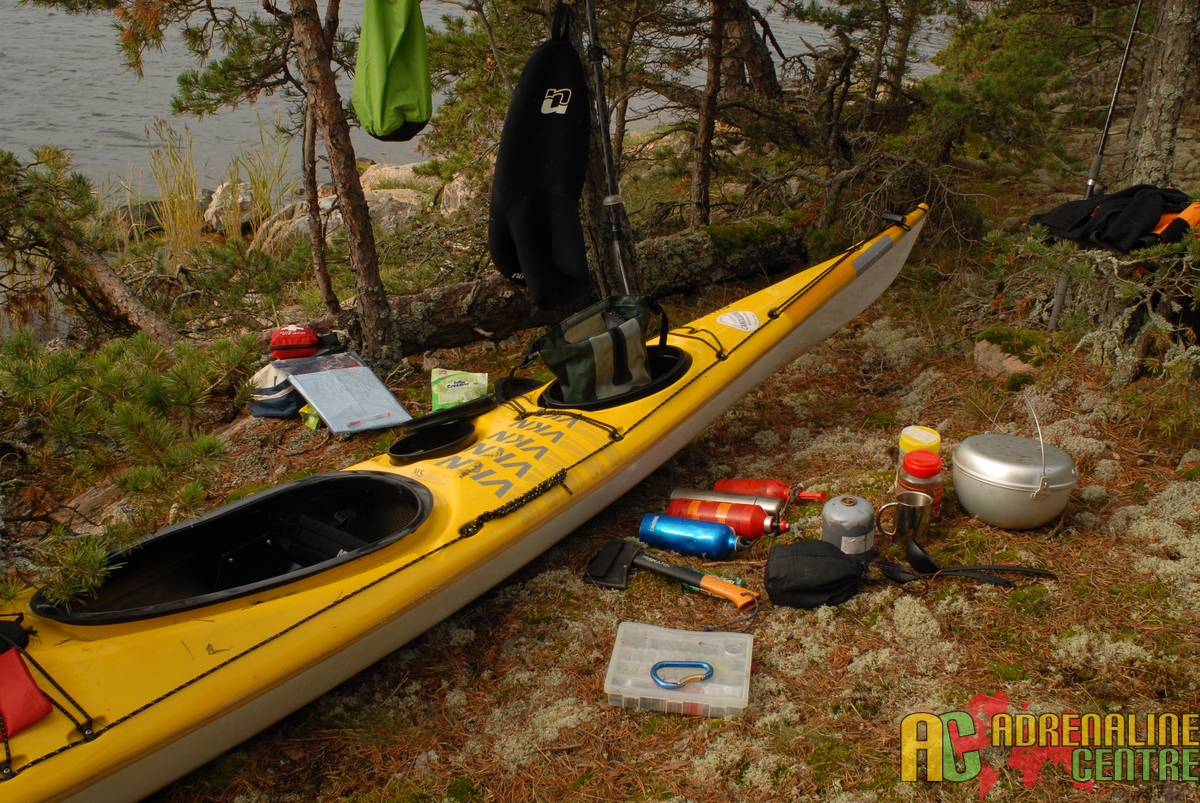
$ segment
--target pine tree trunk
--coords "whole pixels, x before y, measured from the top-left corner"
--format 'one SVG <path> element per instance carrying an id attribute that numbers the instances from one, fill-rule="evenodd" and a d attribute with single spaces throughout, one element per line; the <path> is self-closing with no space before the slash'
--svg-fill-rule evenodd
<path id="1" fill-rule="evenodd" d="M 754 93 L 761 100 L 770 100 L 777 101 L 783 97 L 783 91 L 778 79 L 772 55 L 755 22 L 754 13 L 747 0 L 726 0 L 725 6 L 737 33 L 736 42 L 732 43 L 737 57 L 744 65 L 745 74 Z"/>
<path id="2" fill-rule="evenodd" d="M 369 361 L 386 363 L 398 356 L 391 353 L 393 347 L 392 324 L 386 293 L 379 273 L 375 243 L 368 209 L 358 175 L 354 151 L 332 68 L 331 33 L 323 29 L 315 0 L 291 0 L 292 30 L 297 45 L 297 60 L 307 88 L 307 97 L 325 145 L 332 181 L 336 190 L 346 230 L 350 269 L 354 275 L 356 294 L 356 311 L 360 326 L 364 358 Z"/>
<path id="3" fill-rule="evenodd" d="M 694 142 L 691 189 L 691 224 L 692 230 L 709 223 L 710 217 L 711 146 L 714 132 L 717 104 L 720 93 L 725 10 L 722 0 L 712 0 L 710 5 L 712 18 L 708 41 L 707 74 L 705 91 L 697 119 L 697 128 Z"/>
<path id="4" fill-rule="evenodd" d="M 642 0 L 636 0 L 628 11 L 625 24 L 622 29 L 622 37 L 613 60 L 615 103 L 613 107 L 612 126 L 613 153 L 618 177 L 623 169 L 623 149 L 626 132 L 626 122 L 629 106 L 628 87 L 629 89 L 628 68 L 642 11 Z"/>
<path id="5" fill-rule="evenodd" d="M 315 122 L 311 106 L 306 106 L 303 148 L 303 180 L 305 195 L 308 204 L 309 236 L 315 278 L 323 303 L 330 312 L 336 315 L 341 313 L 340 303 L 332 287 L 327 269 L 325 245 L 325 231 L 320 212 L 316 177 Z"/>
<path id="6" fill-rule="evenodd" d="M 1130 184 L 1168 185 L 1175 155 L 1177 129 L 1183 106 L 1191 91 L 1190 78 L 1196 68 L 1193 60 L 1197 27 L 1200 23 L 1200 0 L 1162 0 L 1159 6 L 1150 51 L 1146 61 L 1132 121 L 1125 165 Z"/>
<path id="7" fill-rule="evenodd" d="M 887 71 L 887 79 L 890 85 L 889 96 L 892 100 L 898 100 L 902 97 L 901 90 L 903 79 L 908 69 L 908 53 L 910 45 L 920 19 L 922 0 L 904 0 L 897 25 L 895 49 Z"/>
<path id="8" fill-rule="evenodd" d="M 889 0 L 880 0 L 879 4 L 880 18 L 880 25 L 877 35 L 876 45 L 873 55 L 873 63 L 871 67 L 871 77 L 868 83 L 864 120 L 869 124 L 874 112 L 874 106 L 877 101 L 880 81 L 883 73 L 884 57 L 890 36 L 890 30 L 891 18 Z"/>

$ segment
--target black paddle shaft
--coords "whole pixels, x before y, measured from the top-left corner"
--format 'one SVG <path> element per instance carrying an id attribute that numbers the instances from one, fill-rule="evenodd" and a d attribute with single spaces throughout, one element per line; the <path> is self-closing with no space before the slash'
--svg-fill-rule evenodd
<path id="1" fill-rule="evenodd" d="M 619 207 L 622 203 L 610 136 L 609 115 L 604 86 L 603 61 L 604 51 L 598 40 L 598 28 L 593 0 L 585 0 L 589 40 L 588 56 L 593 69 L 595 96 L 608 195 L 603 200 L 603 205 L 608 213 L 613 256 L 623 294 L 629 294 L 630 290 L 623 263 L 621 248 L 622 234 Z"/>

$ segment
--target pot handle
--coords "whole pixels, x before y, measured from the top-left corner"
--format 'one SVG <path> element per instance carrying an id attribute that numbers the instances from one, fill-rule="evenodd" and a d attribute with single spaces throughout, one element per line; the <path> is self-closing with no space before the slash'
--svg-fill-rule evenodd
<path id="1" fill-rule="evenodd" d="M 888 536 L 895 537 L 896 533 L 895 529 L 890 532 L 885 529 L 882 524 L 882 518 L 884 511 L 891 507 L 896 507 L 900 503 L 897 501 L 892 501 L 881 506 L 875 514 L 875 527 L 880 533 Z"/>
<path id="2" fill-rule="evenodd" d="M 1044 437 L 1036 411 L 1029 399 L 1027 394 L 1022 393 L 1021 397 L 1025 402 L 1034 420 L 1038 435 L 1042 459 L 1042 468 L 1039 487 L 1031 494 L 1031 498 L 1039 499 L 1050 494 L 1049 484 L 1046 474 L 1046 457 Z M 1004 399 L 993 418 L 991 428 L 995 427 L 996 421 L 1001 411 L 1011 396 Z"/>

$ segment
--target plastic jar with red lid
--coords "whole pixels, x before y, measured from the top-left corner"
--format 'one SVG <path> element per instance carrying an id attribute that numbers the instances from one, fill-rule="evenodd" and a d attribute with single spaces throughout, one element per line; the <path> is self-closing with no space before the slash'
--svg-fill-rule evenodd
<path id="1" fill-rule="evenodd" d="M 908 490 L 926 493 L 933 498 L 932 514 L 935 518 L 940 515 L 944 488 L 944 477 L 941 457 L 931 451 L 917 450 L 905 454 L 902 467 L 897 478 L 897 493 Z"/>

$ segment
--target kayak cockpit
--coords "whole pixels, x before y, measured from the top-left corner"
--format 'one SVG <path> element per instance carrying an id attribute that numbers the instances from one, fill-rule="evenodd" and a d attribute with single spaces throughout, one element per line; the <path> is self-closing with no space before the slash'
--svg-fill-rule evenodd
<path id="1" fill-rule="evenodd" d="M 171 525 L 143 539 L 127 552 L 110 554 L 111 574 L 91 598 L 71 604 L 69 609 L 52 604 L 42 590 L 32 598 L 30 609 L 40 616 L 72 624 L 105 624 L 140 620 L 180 612 L 251 594 L 306 577 L 391 544 L 413 531 L 429 516 L 433 498 L 425 488 L 411 479 L 385 473 L 355 471 L 319 474 L 265 490 L 191 520 Z"/>
<path id="2" fill-rule="evenodd" d="M 685 376 L 692 363 L 691 355 L 683 349 L 669 345 L 647 345 L 647 364 L 651 379 L 650 383 L 617 395 L 589 402 L 568 403 L 564 400 L 561 386 L 558 380 L 551 382 L 540 396 L 538 402 L 541 407 L 551 409 L 570 409 L 592 411 L 611 408 L 650 396 L 674 384 Z"/>

